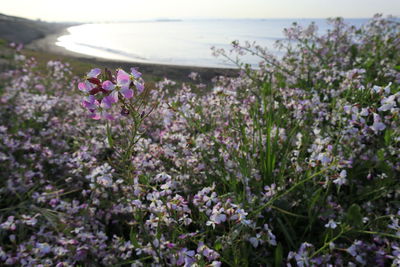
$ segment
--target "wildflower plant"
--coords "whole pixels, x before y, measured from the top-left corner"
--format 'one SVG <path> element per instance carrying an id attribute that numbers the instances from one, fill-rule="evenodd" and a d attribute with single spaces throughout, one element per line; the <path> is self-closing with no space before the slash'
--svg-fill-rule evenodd
<path id="1" fill-rule="evenodd" d="M 127 173 L 133 172 L 131 161 L 134 146 L 138 141 L 141 135 L 140 129 L 142 121 L 151 113 L 155 106 L 148 106 L 151 97 L 150 90 L 145 89 L 144 81 L 141 73 L 132 67 L 129 74 L 121 69 L 117 69 L 113 75 L 110 70 L 105 69 L 103 73 L 100 69 L 96 68 L 88 72 L 84 81 L 78 84 L 79 90 L 86 95 L 82 102 L 82 106 L 87 109 L 90 118 L 97 120 L 105 120 L 106 126 L 107 141 L 110 147 L 118 156 L 117 162 L 121 166 L 114 166 L 120 169 L 124 169 L 129 166 Z M 119 128 L 118 140 L 114 140 L 113 134 L 112 123 L 115 120 L 122 121 Z"/>

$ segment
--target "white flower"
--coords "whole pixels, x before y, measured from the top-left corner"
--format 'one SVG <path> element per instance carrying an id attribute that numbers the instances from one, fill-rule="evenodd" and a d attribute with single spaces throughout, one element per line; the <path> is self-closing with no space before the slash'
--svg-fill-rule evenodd
<path id="1" fill-rule="evenodd" d="M 348 248 L 347 249 L 346 251 L 351 255 L 354 257 L 357 255 L 357 250 L 355 245 L 354 244 L 352 245 Z"/>
<path id="2" fill-rule="evenodd" d="M 384 89 L 385 93 L 388 94 L 389 94 L 391 90 L 390 87 L 392 84 L 392 82 L 390 82 Z"/>
<path id="3" fill-rule="evenodd" d="M 111 177 L 107 176 L 102 176 L 97 178 L 97 183 L 105 187 L 111 187 L 113 183 L 113 181 Z"/>
<path id="4" fill-rule="evenodd" d="M 329 164 L 330 160 L 330 159 L 327 154 L 328 153 L 319 153 L 317 157 L 317 161 L 318 159 L 324 166 L 328 164 Z"/>
<path id="5" fill-rule="evenodd" d="M 366 108 L 362 108 L 361 112 L 360 113 L 361 116 L 368 116 L 369 114 L 368 109 Z"/>
<path id="6" fill-rule="evenodd" d="M 339 223 L 334 221 L 333 221 L 331 218 L 327 224 L 325 224 L 326 229 L 327 228 L 335 229 Z"/>
<path id="7" fill-rule="evenodd" d="M 256 247 L 257 249 L 258 245 L 262 242 L 259 241 L 262 241 L 258 239 L 259 235 L 258 237 L 251 237 L 250 236 L 249 241 L 255 249 Z"/>
<path id="8" fill-rule="evenodd" d="M 346 176 L 347 178 L 347 172 L 346 170 L 342 170 L 340 173 L 338 178 L 333 181 L 333 183 L 340 185 L 340 186 L 346 183 L 347 181 Z"/>
<path id="9" fill-rule="evenodd" d="M 382 131 L 386 128 L 385 124 L 381 122 L 376 121 L 376 123 L 375 121 L 371 127 L 375 132 Z"/>
<path id="10" fill-rule="evenodd" d="M 395 107 L 396 107 L 395 95 L 392 95 L 388 97 L 381 100 L 381 102 L 382 106 L 377 109 L 380 111 L 386 111 L 390 110 Z"/>
<path id="11" fill-rule="evenodd" d="M 373 86 L 372 90 L 376 92 L 377 93 L 379 93 L 381 91 L 382 87 L 378 86 L 374 85 L 376 86 Z"/>

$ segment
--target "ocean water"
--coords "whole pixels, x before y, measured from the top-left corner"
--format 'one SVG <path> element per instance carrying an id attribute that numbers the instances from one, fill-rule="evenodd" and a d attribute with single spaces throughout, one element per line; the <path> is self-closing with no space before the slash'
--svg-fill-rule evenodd
<path id="1" fill-rule="evenodd" d="M 232 63 L 222 58 L 217 58 L 212 55 L 211 47 L 230 49 L 232 41 L 237 40 L 242 41 L 254 41 L 277 55 L 281 53 L 274 46 L 275 41 L 284 38 L 283 29 L 289 27 L 295 21 L 305 26 L 315 21 L 321 33 L 329 29 L 326 20 L 320 19 L 214 19 L 211 20 L 147 21 L 123 23 L 107 23 L 85 24 L 68 28 L 68 35 L 60 36 L 56 44 L 72 51 L 92 56 L 103 58 L 136 62 L 209 67 L 234 67 Z M 255 66 L 260 60 L 256 57 L 248 56 L 242 60 Z M 350 19 L 348 23 L 359 26 L 367 21 L 367 19 Z"/>

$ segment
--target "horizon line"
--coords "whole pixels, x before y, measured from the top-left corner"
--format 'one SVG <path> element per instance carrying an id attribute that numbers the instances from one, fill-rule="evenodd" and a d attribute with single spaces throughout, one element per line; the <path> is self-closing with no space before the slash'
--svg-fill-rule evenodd
<path id="1" fill-rule="evenodd" d="M 369 19 L 373 18 L 373 15 L 369 17 L 345 17 L 341 16 L 319 17 L 258 17 L 254 18 L 250 17 L 175 17 L 160 17 L 144 19 L 134 20 L 125 19 L 123 20 L 102 20 L 80 21 L 69 21 L 63 20 L 57 21 L 38 18 L 21 17 L 19 16 L 11 15 L 0 13 L 0 15 L 36 21 L 51 23 L 76 23 L 80 24 L 101 23 L 117 23 L 140 22 L 154 22 L 158 21 L 163 22 L 173 21 L 196 20 L 282 20 L 286 19 L 307 20 L 312 20 L 314 19 L 319 20 L 323 20 L 335 18 L 352 19 Z M 400 16 L 396 15 L 387 15 L 383 14 L 383 18 L 384 17 L 392 17 L 399 20 Z M 383 13 L 375 13 L 377 14 L 381 14 Z"/>

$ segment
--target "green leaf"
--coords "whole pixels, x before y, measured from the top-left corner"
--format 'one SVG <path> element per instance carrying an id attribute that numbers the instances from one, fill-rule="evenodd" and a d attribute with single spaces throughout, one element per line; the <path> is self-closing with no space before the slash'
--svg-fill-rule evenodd
<path id="1" fill-rule="evenodd" d="M 133 227 L 132 227 L 130 231 L 130 239 L 131 243 L 135 248 L 139 248 L 140 246 L 138 242 L 136 237 L 136 233 L 134 232 Z"/>
<path id="2" fill-rule="evenodd" d="M 222 245 L 221 242 L 219 242 L 217 241 L 214 246 L 214 248 L 217 252 L 218 251 L 222 249 Z"/>
<path id="3" fill-rule="evenodd" d="M 367 69 L 371 68 L 374 64 L 375 63 L 374 59 L 370 58 L 369 58 L 365 64 L 365 68 Z"/>
<path id="4" fill-rule="evenodd" d="M 381 148 L 383 149 L 381 149 L 377 152 L 377 156 L 380 162 L 381 161 L 385 161 L 385 149 Z"/>
<path id="5" fill-rule="evenodd" d="M 107 136 L 109 147 L 111 147 L 112 149 L 113 145 L 113 140 L 112 135 L 111 128 L 108 122 L 107 121 L 106 128 Z"/>
<path id="6" fill-rule="evenodd" d="M 386 147 L 387 146 L 391 144 L 391 136 L 392 132 L 391 129 L 387 129 L 385 132 L 384 138 L 385 142 Z"/>
<path id="7" fill-rule="evenodd" d="M 294 233 L 289 233 L 288 230 L 290 229 L 290 225 L 289 224 L 285 225 L 279 217 L 277 219 L 279 226 L 280 229 L 283 233 L 286 239 L 286 241 L 290 244 L 290 248 L 295 248 L 296 246 L 292 238 L 293 236 L 295 239 L 295 236 L 291 235 Z"/>
<path id="8" fill-rule="evenodd" d="M 279 243 L 275 250 L 275 254 L 274 259 L 275 257 L 274 263 L 275 267 L 279 267 L 282 266 L 283 258 L 283 251 L 281 243 Z"/>
<path id="9" fill-rule="evenodd" d="M 349 208 L 346 215 L 346 220 L 351 226 L 358 227 L 362 226 L 362 219 L 363 217 L 361 213 L 361 209 L 359 205 L 355 204 L 352 204 Z"/>
<path id="10" fill-rule="evenodd" d="M 350 50 L 352 58 L 355 58 L 357 56 L 358 52 L 357 45 L 353 44 L 350 48 Z"/>

